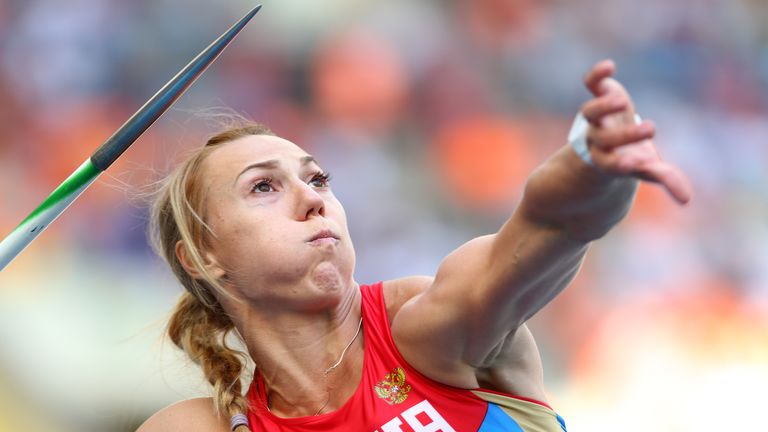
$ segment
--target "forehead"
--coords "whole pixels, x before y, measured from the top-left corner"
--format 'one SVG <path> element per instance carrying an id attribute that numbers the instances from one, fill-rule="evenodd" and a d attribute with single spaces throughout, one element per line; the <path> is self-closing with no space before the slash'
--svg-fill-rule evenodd
<path id="1" fill-rule="evenodd" d="M 294 164 L 299 165 L 302 157 L 309 156 L 304 150 L 292 142 L 276 136 L 256 135 L 249 135 L 220 145 L 208 155 L 203 164 L 206 176 L 215 179 L 224 179 L 229 178 L 231 182 L 243 169 L 249 165 L 269 160 L 276 160 L 286 168 L 291 168 Z"/>
<path id="2" fill-rule="evenodd" d="M 309 156 L 306 152 L 294 143 L 279 137 L 263 135 L 249 135 L 217 146 L 204 160 L 202 169 L 204 182 L 210 188 L 217 190 L 224 188 L 229 189 L 240 173 L 249 165 L 270 160 L 277 160 L 282 168 L 292 170 L 300 167 L 302 157 Z"/>

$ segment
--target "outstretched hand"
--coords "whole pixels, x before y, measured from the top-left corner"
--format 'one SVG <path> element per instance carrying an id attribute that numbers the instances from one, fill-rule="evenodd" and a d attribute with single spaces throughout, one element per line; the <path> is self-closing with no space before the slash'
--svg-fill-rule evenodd
<path id="1" fill-rule="evenodd" d="M 627 90 L 613 77 L 616 65 L 608 59 L 595 64 L 585 78 L 585 85 L 595 97 L 584 104 L 581 111 L 590 125 L 587 135 L 587 142 L 593 164 L 600 169 L 613 175 L 630 176 L 647 181 L 661 184 L 678 203 L 684 204 L 692 198 L 692 186 L 686 175 L 677 167 L 661 159 L 653 141 L 656 130 L 652 121 L 644 120 L 638 125 L 635 121 L 635 109 Z"/>

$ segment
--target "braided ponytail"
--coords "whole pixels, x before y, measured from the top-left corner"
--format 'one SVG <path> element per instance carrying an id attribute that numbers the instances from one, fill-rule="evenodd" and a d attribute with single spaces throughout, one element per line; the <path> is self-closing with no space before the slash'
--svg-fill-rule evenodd
<path id="1" fill-rule="evenodd" d="M 214 388 L 214 410 L 220 417 L 231 417 L 239 414 L 248 415 L 249 403 L 242 393 L 241 377 L 248 355 L 227 346 L 226 338 L 235 327 L 232 321 L 217 300 L 217 295 L 231 296 L 205 268 L 203 258 L 209 236 L 213 234 L 205 221 L 205 197 L 200 174 L 203 161 L 219 145 L 249 135 L 275 135 L 263 125 L 233 120 L 229 128 L 209 139 L 206 144 L 191 155 L 165 179 L 158 191 L 151 209 L 150 224 L 151 243 L 158 254 L 163 257 L 185 289 L 168 324 L 168 333 L 172 341 L 203 369 L 204 375 Z M 180 241 L 183 246 L 187 256 L 199 277 L 193 277 L 182 264 L 176 254 L 176 246 Z M 251 432 L 247 424 L 235 427 L 234 432 Z"/>
<path id="2" fill-rule="evenodd" d="M 229 347 L 226 342 L 226 337 L 234 328 L 233 323 L 223 311 L 218 312 L 207 307 L 190 293 L 185 292 L 181 297 L 168 324 L 168 333 L 173 343 L 187 353 L 191 360 L 201 367 L 206 378 L 214 389 L 214 404 L 217 415 L 230 417 L 236 414 L 248 413 L 249 405 L 247 399 L 243 396 L 240 378 L 244 367 L 244 354 Z M 247 426 L 241 425 L 234 431 L 239 432 L 251 432 Z"/>

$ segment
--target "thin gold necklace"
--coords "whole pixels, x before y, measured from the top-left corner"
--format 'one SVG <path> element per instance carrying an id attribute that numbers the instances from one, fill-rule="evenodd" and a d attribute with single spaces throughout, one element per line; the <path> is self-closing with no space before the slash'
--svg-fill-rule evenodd
<path id="1" fill-rule="evenodd" d="M 323 376 L 326 377 L 338 367 L 342 362 L 347 351 L 355 341 L 361 331 L 363 319 L 361 315 L 358 326 L 357 330 L 353 337 L 345 347 L 342 352 L 337 362 L 328 368 L 323 372 Z M 330 392 L 328 392 L 328 395 L 324 404 L 320 408 L 313 416 L 318 416 L 322 410 L 326 407 L 329 402 L 330 398 Z M 266 404 L 267 410 L 271 412 L 269 401 L 269 394 L 266 395 L 267 399 Z"/>
<path id="2" fill-rule="evenodd" d="M 324 372 L 324 376 L 328 375 L 340 365 L 343 360 L 345 354 L 349 348 L 354 342 L 359 334 L 361 330 L 362 324 L 362 316 L 361 316 L 356 333 L 343 350 L 337 362 L 328 368 Z"/>

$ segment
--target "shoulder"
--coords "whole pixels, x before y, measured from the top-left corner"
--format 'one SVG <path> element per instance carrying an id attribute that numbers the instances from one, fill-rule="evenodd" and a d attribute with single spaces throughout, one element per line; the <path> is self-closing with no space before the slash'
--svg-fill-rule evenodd
<path id="1" fill-rule="evenodd" d="M 391 324 L 394 317 L 405 303 L 427 290 L 434 283 L 434 278 L 430 276 L 412 276 L 386 281 L 383 284 L 383 294 L 389 320 Z"/>
<path id="2" fill-rule="evenodd" d="M 143 423 L 136 432 L 216 432 L 218 431 L 225 432 L 229 430 L 229 426 L 226 421 L 216 416 L 214 411 L 213 400 L 210 398 L 198 398 L 186 400 L 176 403 L 160 410 Z"/>
<path id="3" fill-rule="evenodd" d="M 451 281 L 458 280 L 458 283 L 465 282 L 464 277 L 471 273 L 466 270 L 481 265 L 487 257 L 487 252 L 491 247 L 496 237 L 495 233 L 475 238 L 464 244 L 445 257 L 438 270 L 439 278 L 439 283 L 444 284 L 446 279 Z M 393 318 L 406 303 L 418 297 L 435 284 L 435 276 L 410 276 L 391 280 L 383 282 L 383 294 L 388 316 L 391 323 Z"/>

